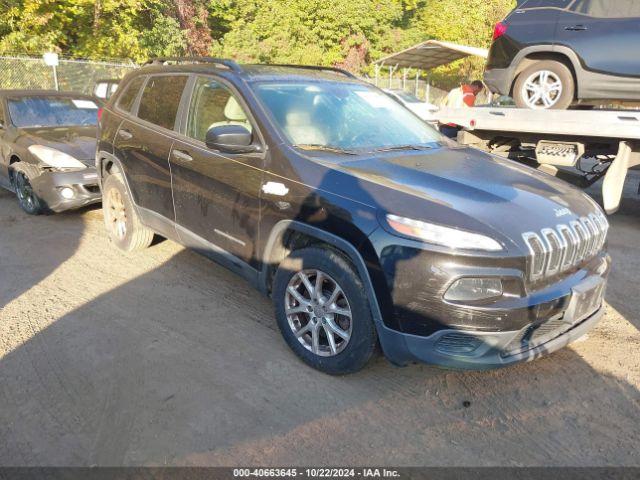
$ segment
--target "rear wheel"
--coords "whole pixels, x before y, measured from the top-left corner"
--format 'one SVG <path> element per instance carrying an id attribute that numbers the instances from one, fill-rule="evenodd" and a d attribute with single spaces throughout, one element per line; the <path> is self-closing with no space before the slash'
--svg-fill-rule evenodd
<path id="1" fill-rule="evenodd" d="M 561 62 L 550 60 L 536 62 L 524 70 L 518 77 L 514 86 L 514 101 L 519 108 L 538 109 L 566 109 L 570 106 L 574 99 L 575 88 L 573 76 L 568 67 Z"/>
<path id="2" fill-rule="evenodd" d="M 112 174 L 107 177 L 103 185 L 103 212 L 104 220 L 110 240 L 119 248 L 126 251 L 140 250 L 148 247 L 153 241 L 154 233 L 142 224 L 129 197 L 120 174 Z"/>
<path id="3" fill-rule="evenodd" d="M 377 341 L 368 298 L 358 274 L 348 260 L 337 252 L 327 248 L 311 247 L 295 251 L 281 263 L 275 276 L 273 294 L 278 324 L 283 336 L 290 347 L 301 359 L 311 366 L 326 373 L 340 375 L 354 372 L 364 367 L 374 353 Z"/>
<path id="4" fill-rule="evenodd" d="M 23 165 L 19 163 L 11 166 L 13 183 L 14 188 L 20 207 L 27 213 L 31 215 L 38 215 L 44 213 L 45 209 L 42 200 L 38 197 L 33 188 L 31 181 L 38 172 L 30 165 Z"/>

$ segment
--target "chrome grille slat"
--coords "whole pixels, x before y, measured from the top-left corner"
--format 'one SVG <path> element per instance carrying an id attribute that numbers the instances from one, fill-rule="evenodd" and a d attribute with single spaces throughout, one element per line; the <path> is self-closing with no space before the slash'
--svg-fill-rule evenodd
<path id="1" fill-rule="evenodd" d="M 577 266 L 596 255 L 605 246 L 609 225 L 603 213 L 597 212 L 565 224 L 558 225 L 554 228 L 544 228 L 539 232 L 526 232 L 522 236 L 529 250 L 529 278 L 533 281 L 556 274 L 569 269 L 573 266 Z"/>

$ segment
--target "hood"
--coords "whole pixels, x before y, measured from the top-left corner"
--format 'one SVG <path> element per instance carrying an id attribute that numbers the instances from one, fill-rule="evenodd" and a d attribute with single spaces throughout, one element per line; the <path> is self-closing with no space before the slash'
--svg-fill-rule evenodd
<path id="1" fill-rule="evenodd" d="M 540 230 L 562 224 L 597 211 L 599 207 L 578 189 L 551 176 L 501 158 L 468 148 L 438 148 L 423 152 L 403 152 L 342 163 L 339 168 L 367 183 L 371 203 L 387 212 L 408 217 L 500 237 L 506 243 L 513 243 L 523 246 L 522 233 Z"/>
<path id="2" fill-rule="evenodd" d="M 93 165 L 95 159 L 97 128 L 96 126 L 66 126 L 62 127 L 42 127 L 24 128 L 20 130 L 20 136 L 16 141 L 26 148 L 31 145 L 41 145 L 56 149 L 74 157 L 87 165 Z"/>

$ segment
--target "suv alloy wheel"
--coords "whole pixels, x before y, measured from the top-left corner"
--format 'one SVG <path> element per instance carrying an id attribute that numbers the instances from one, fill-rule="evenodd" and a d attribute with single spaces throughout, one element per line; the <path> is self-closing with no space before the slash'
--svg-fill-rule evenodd
<path id="1" fill-rule="evenodd" d="M 274 280 L 273 296 L 278 324 L 287 343 L 299 357 L 311 366 L 328 374 L 345 374 L 354 372 L 364 367 L 374 353 L 377 341 L 368 299 L 356 270 L 341 254 L 328 248 L 310 247 L 295 251 L 280 264 Z"/>
<path id="2" fill-rule="evenodd" d="M 514 86 L 514 99 L 518 108 L 541 109 L 567 109 L 574 100 L 575 87 L 572 72 L 562 63 L 552 60 L 538 61 L 524 70 L 518 77 Z"/>

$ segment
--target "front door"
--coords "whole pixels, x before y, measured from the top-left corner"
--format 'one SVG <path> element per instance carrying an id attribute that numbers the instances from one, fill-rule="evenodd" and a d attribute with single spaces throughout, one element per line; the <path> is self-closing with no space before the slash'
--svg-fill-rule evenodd
<path id="1" fill-rule="evenodd" d="M 182 241 L 189 246 L 202 248 L 202 240 L 229 253 L 255 268 L 257 264 L 255 250 L 257 242 L 261 185 L 262 181 L 264 153 L 239 154 L 229 154 L 208 148 L 205 144 L 206 133 L 211 127 L 224 124 L 235 124 L 244 126 L 254 134 L 254 141 L 259 141 L 258 133 L 245 105 L 237 92 L 217 78 L 199 75 L 195 80 L 186 116 L 183 122 L 181 139 L 174 141 L 170 157 L 176 218 Z M 192 244 L 193 239 L 201 245 Z"/>

